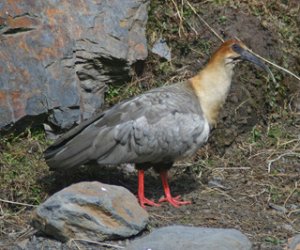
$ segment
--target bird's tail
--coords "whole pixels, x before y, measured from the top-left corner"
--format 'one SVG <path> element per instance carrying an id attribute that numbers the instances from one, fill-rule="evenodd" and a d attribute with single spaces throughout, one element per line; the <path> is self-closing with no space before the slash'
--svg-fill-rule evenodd
<path id="1" fill-rule="evenodd" d="M 44 153 L 44 157 L 48 166 L 50 167 L 50 170 L 63 170 L 82 165 L 90 160 L 90 156 L 89 151 L 95 135 L 94 133 L 82 133 L 73 138 L 64 144 L 55 144 L 49 147 Z"/>

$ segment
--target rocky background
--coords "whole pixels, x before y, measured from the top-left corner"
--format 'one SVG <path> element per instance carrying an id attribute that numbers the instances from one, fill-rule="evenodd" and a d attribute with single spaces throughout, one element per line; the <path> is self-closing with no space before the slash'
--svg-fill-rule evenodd
<path id="1" fill-rule="evenodd" d="M 130 79 L 130 67 L 147 57 L 147 46 L 145 34 L 145 27 L 147 20 L 147 8 L 150 1 L 142 0 L 124 0 L 121 5 L 119 1 L 41 1 L 19 1 L 2 1 L 0 8 L 0 34 L 1 38 L 0 51 L 0 130 L 6 130 L 12 127 L 20 126 L 25 127 L 28 123 L 37 124 L 47 117 L 48 122 L 62 129 L 67 129 L 84 119 L 88 118 L 103 106 L 106 84 L 112 83 L 123 84 Z"/>

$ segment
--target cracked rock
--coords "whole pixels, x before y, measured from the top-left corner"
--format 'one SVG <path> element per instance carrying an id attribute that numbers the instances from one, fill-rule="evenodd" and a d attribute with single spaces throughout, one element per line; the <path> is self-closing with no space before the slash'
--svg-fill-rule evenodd
<path id="1" fill-rule="evenodd" d="M 126 189 L 119 186 L 109 185 L 98 182 L 82 182 L 70 186 L 58 192 L 52 196 L 37 208 L 33 215 L 32 225 L 37 229 L 48 235 L 53 237 L 61 241 L 67 241 L 71 239 L 80 239 L 98 241 L 126 238 L 139 233 L 146 225 L 148 221 L 148 213 L 139 205 L 135 196 Z"/>
<path id="2" fill-rule="evenodd" d="M 62 0 L 57 3 L 51 0 L 37 1 L 11 1 L 3 0 L 0 5 L 0 131 L 19 127 L 23 128 L 30 123 L 38 124 L 47 119 L 50 114 L 49 123 L 61 129 L 67 129 L 82 120 L 91 117 L 93 113 L 102 107 L 107 84 L 124 84 L 130 77 L 130 69 L 133 64 L 145 59 L 147 55 L 147 46 L 145 32 L 145 27 L 147 20 L 147 10 L 150 0 L 94 1 L 89 0 L 83 1 L 76 0 L 72 1 Z"/>

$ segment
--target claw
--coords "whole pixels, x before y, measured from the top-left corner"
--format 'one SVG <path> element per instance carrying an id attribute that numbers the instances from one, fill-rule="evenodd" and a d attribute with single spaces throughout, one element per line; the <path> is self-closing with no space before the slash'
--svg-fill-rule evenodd
<path id="1" fill-rule="evenodd" d="M 172 205 L 177 208 L 182 205 L 192 204 L 191 203 L 191 201 L 180 201 L 181 196 L 172 197 L 168 183 L 167 178 L 167 171 L 161 171 L 160 173 L 162 181 L 165 194 L 165 198 L 162 198 L 158 201 L 161 202 L 168 202 Z"/>
<path id="2" fill-rule="evenodd" d="M 139 202 L 141 206 L 141 207 L 145 208 L 145 205 L 153 206 L 157 207 L 161 206 L 160 204 L 156 203 L 155 202 L 151 200 L 146 198 L 147 197 L 139 197 Z"/>
<path id="3" fill-rule="evenodd" d="M 168 202 L 172 205 L 177 208 L 182 205 L 185 205 L 193 203 L 190 201 L 182 201 L 178 200 L 182 197 L 178 196 L 174 197 L 170 196 L 168 197 L 166 197 L 159 199 L 160 204 L 162 202 Z"/>

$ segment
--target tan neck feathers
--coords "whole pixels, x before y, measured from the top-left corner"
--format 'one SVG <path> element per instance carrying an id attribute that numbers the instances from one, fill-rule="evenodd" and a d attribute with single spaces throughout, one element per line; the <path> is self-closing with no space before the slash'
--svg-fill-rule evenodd
<path id="1" fill-rule="evenodd" d="M 206 118 L 211 126 L 215 126 L 219 112 L 225 101 L 231 84 L 232 73 L 232 69 L 228 70 L 224 64 L 218 63 L 217 64 L 215 60 L 210 62 L 207 66 L 194 77 L 188 80 L 195 92 L 198 97 L 202 110 Z"/>

